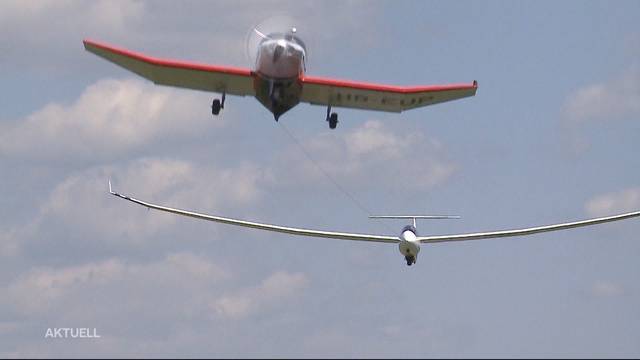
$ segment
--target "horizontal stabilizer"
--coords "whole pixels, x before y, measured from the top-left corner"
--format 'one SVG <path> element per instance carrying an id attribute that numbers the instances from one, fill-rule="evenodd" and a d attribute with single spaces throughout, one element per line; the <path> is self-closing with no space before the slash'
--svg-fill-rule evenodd
<path id="1" fill-rule="evenodd" d="M 371 219 L 407 219 L 412 220 L 413 226 L 417 228 L 416 220 L 419 219 L 460 219 L 460 216 L 454 215 L 372 215 L 368 217 Z"/>
<path id="2" fill-rule="evenodd" d="M 460 219 L 461 217 L 457 215 L 373 215 L 368 217 L 371 219 Z"/>

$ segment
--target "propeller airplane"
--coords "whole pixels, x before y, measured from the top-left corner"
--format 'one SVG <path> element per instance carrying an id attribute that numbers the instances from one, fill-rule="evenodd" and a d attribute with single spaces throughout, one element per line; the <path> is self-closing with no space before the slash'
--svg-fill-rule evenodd
<path id="1" fill-rule="evenodd" d="M 458 99 L 475 95 L 478 85 L 475 80 L 471 83 L 404 87 L 334 79 L 306 75 L 306 46 L 297 34 L 296 27 L 285 33 L 275 33 L 265 34 L 254 28 L 254 32 L 260 37 L 255 65 L 255 69 L 222 66 L 157 58 L 87 39 L 83 41 L 86 50 L 158 84 L 183 88 L 221 93 L 221 98 L 213 100 L 211 107 L 213 115 L 218 115 L 225 105 L 226 95 L 253 96 L 272 113 L 276 121 L 283 114 L 301 102 L 327 107 L 326 119 L 331 129 L 335 129 L 338 123 L 338 114 L 331 111 L 333 107 L 353 108 L 389 112 L 398 112 Z"/>

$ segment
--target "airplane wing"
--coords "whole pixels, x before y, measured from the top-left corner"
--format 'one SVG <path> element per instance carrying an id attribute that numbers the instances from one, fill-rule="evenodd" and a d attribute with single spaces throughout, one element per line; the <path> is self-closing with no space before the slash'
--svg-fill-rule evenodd
<path id="1" fill-rule="evenodd" d="M 617 221 L 640 216 L 640 211 L 611 216 L 572 222 L 521 229 L 497 231 L 491 232 L 475 233 L 451 235 L 435 236 L 417 237 L 421 243 L 434 243 L 473 240 L 530 235 L 545 232 L 555 231 L 593 225 L 609 222 Z"/>
<path id="2" fill-rule="evenodd" d="M 346 240 L 392 243 L 398 243 L 400 239 L 396 236 L 373 235 L 348 233 L 323 231 L 289 227 L 260 223 L 234 219 L 188 211 L 162 206 L 146 202 L 112 191 L 111 184 L 109 181 L 109 192 L 113 195 L 118 197 L 149 208 L 184 216 L 205 220 L 233 225 L 288 234 L 304 236 L 328 238 Z"/>
<path id="3" fill-rule="evenodd" d="M 364 109 L 391 112 L 401 112 L 405 110 L 421 107 L 458 99 L 475 95 L 478 85 L 476 81 L 464 84 L 437 85 L 413 87 L 404 87 L 357 82 L 306 76 L 301 79 L 303 86 L 301 101 L 316 105 Z"/>
<path id="4" fill-rule="evenodd" d="M 375 235 L 323 231 L 274 225 L 235 219 L 199 213 L 157 205 L 114 192 L 109 181 L 109 192 L 113 195 L 148 208 L 194 218 L 238 226 L 288 234 L 304 236 L 330 238 L 334 239 L 391 243 L 399 243 L 398 236 Z M 636 217 L 640 217 L 640 211 L 617 215 L 565 223 L 521 229 L 478 233 L 419 237 L 416 239 L 422 243 L 434 243 L 473 240 L 530 235 L 540 233 L 593 225 Z"/>
<path id="5" fill-rule="evenodd" d="M 245 68 L 227 67 L 156 58 L 90 40 L 83 40 L 84 46 L 86 50 L 158 84 L 200 90 L 244 96 L 255 94 L 253 83 L 254 79 L 252 71 Z"/>

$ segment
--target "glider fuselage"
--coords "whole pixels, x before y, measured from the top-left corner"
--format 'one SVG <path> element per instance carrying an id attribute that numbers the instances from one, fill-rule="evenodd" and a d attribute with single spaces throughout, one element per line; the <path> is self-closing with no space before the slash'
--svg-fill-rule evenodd
<path id="1" fill-rule="evenodd" d="M 254 86 L 256 99 L 273 113 L 276 120 L 287 111 L 299 103 L 302 91 L 302 82 L 298 80 L 304 75 L 306 50 L 304 43 L 294 33 L 274 33 L 263 38 L 259 45 L 256 61 Z"/>

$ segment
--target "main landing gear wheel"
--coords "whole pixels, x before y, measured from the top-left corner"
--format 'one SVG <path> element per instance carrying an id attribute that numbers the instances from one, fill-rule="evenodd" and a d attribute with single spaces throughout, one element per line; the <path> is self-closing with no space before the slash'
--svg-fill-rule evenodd
<path id="1" fill-rule="evenodd" d="M 336 113 L 331 113 L 329 120 L 329 125 L 330 129 L 334 129 L 337 127 L 338 121 L 338 114 Z"/>
<path id="2" fill-rule="evenodd" d="M 215 99 L 212 104 L 211 106 L 213 115 L 217 115 L 219 114 L 222 107 L 221 108 L 221 103 L 219 99 Z"/>
<path id="3" fill-rule="evenodd" d="M 212 112 L 212 114 L 217 116 L 224 107 L 225 97 L 226 94 L 223 93 L 222 98 L 222 100 L 218 99 L 214 99 L 211 106 Z"/>
<path id="4" fill-rule="evenodd" d="M 337 127 L 338 121 L 338 114 L 336 113 L 331 113 L 331 106 L 329 105 L 327 109 L 327 115 L 326 120 L 327 122 L 328 120 L 330 129 L 334 129 Z"/>

